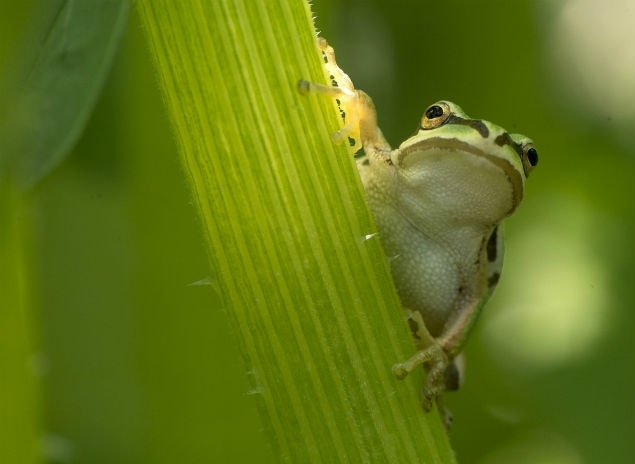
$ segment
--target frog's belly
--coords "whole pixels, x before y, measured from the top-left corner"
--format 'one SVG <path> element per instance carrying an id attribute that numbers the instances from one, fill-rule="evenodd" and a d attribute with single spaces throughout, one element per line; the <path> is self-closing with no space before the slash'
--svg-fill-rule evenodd
<path id="1" fill-rule="evenodd" d="M 462 278 L 465 274 L 459 267 L 450 250 L 437 243 L 415 228 L 399 214 L 375 214 L 376 220 L 384 250 L 391 265 L 393 279 L 402 303 L 408 309 L 421 312 L 428 331 L 435 337 L 442 333 L 445 322 L 450 318 L 471 285 Z"/>

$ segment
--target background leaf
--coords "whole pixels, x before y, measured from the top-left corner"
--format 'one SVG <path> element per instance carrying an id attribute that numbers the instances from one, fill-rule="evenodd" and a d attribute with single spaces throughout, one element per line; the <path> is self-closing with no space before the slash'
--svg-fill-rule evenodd
<path id="1" fill-rule="evenodd" d="M 65 0 L 57 2 L 43 2 L 43 16 L 50 18 L 50 22 L 40 21 L 41 30 L 35 33 L 43 38 L 33 63 L 28 65 L 28 75 L 18 83 L 17 93 L 8 103 L 14 110 L 0 121 L 6 130 L 5 141 L 0 147 L 8 169 L 14 171 L 19 185 L 24 188 L 32 186 L 61 162 L 68 154 L 80 135 L 91 113 L 108 74 L 126 22 L 129 7 L 128 0 Z"/>

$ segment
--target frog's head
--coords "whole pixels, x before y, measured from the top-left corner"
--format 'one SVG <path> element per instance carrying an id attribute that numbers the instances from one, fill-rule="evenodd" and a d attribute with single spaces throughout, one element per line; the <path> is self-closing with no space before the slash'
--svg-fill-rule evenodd
<path id="1" fill-rule="evenodd" d="M 512 213 L 522 201 L 525 180 L 538 162 L 538 155 L 531 140 L 521 135 L 509 133 L 502 128 L 485 120 L 471 119 L 456 104 L 442 101 L 429 106 L 424 113 L 419 130 L 393 153 L 392 160 L 398 176 L 398 188 L 408 190 L 423 201 L 436 205 L 438 211 L 456 215 L 456 221 L 472 221 L 489 224 L 495 224 Z"/>

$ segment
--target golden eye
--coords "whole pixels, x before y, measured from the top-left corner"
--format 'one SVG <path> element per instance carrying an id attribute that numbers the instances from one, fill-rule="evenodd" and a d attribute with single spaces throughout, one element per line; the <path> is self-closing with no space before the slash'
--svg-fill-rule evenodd
<path id="1" fill-rule="evenodd" d="M 436 128 L 440 126 L 448 119 L 451 114 L 450 106 L 445 102 L 441 101 L 434 104 L 428 107 L 425 111 L 421 121 L 421 130 L 427 130 Z"/>

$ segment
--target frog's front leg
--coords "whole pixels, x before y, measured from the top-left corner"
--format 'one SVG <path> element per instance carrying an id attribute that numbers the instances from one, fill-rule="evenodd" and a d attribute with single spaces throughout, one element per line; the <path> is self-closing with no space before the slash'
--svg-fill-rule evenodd
<path id="1" fill-rule="evenodd" d="M 298 82 L 298 89 L 301 94 L 306 95 L 311 93 L 324 95 L 334 98 L 337 102 L 340 113 L 345 125 L 333 134 L 334 141 L 340 143 L 349 138 L 352 153 L 359 150 L 361 141 L 367 155 L 372 153 L 385 160 L 389 160 L 391 149 L 378 126 L 376 110 L 373 101 L 365 92 L 355 89 L 351 80 L 337 65 L 333 49 L 327 43 L 325 39 L 319 38 L 317 43 L 324 56 L 325 64 L 332 85 L 328 86 L 307 81 L 303 79 Z"/>
<path id="2" fill-rule="evenodd" d="M 389 159 L 391 150 L 377 124 L 376 110 L 371 98 L 363 91 L 322 85 L 304 80 L 299 80 L 298 87 L 300 93 L 305 95 L 311 93 L 321 94 L 333 97 L 344 104 L 348 110 L 346 114 L 345 125 L 332 135 L 335 143 L 342 143 L 347 137 L 354 140 L 361 139 L 362 145 L 367 153 L 371 152 L 379 154 L 385 159 Z"/>

